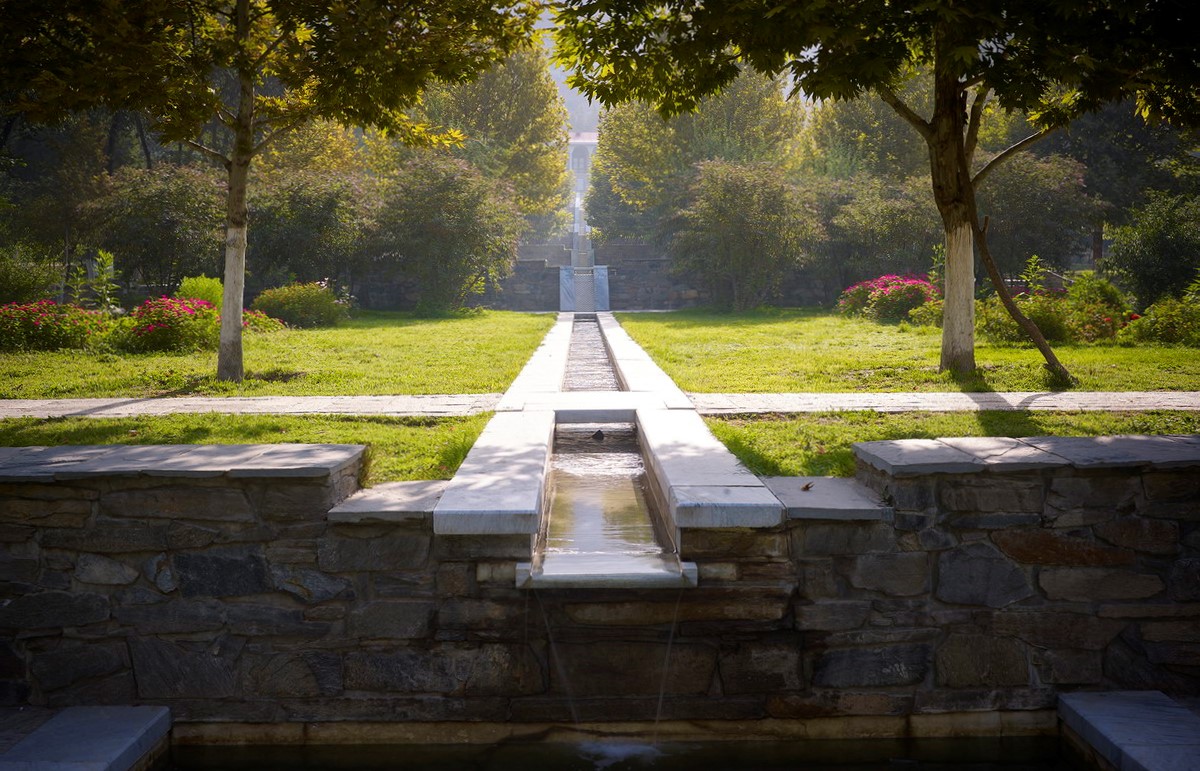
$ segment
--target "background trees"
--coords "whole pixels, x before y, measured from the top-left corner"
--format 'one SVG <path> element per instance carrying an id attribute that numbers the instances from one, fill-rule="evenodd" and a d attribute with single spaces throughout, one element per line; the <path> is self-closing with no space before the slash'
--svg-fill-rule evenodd
<path id="1" fill-rule="evenodd" d="M 128 4 L 67 3 L 48 16 L 39 2 L 16 0 L 0 5 L 0 93 L 6 94 L 5 110 L 43 119 L 94 106 L 139 110 L 151 115 L 154 129 L 166 140 L 184 142 L 223 167 L 227 173 L 225 283 L 218 378 L 239 381 L 243 375 L 241 336 L 247 224 L 247 191 L 251 164 L 273 140 L 315 118 L 324 117 L 348 125 L 379 126 L 415 143 L 436 138 L 407 112 L 429 83 L 465 81 L 502 59 L 530 36 L 539 7 L 531 2 L 483 4 L 466 0 L 360 4 L 235 0 L 203 6 L 181 0 Z M 216 142 L 204 143 L 205 128 L 222 128 Z"/>

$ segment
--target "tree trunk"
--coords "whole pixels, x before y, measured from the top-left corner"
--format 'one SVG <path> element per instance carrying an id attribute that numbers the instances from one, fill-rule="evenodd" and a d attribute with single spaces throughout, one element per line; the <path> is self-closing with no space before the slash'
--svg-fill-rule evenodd
<path id="1" fill-rule="evenodd" d="M 972 374 L 976 367 L 974 355 L 974 310 L 975 279 L 972 229 L 969 222 L 961 222 L 948 229 L 945 235 L 944 315 L 940 367 L 944 370 L 960 375 Z"/>
<path id="2" fill-rule="evenodd" d="M 239 72 L 239 100 L 237 117 L 234 127 L 233 147 L 228 165 L 227 212 L 225 247 L 224 287 L 217 372 L 218 381 L 242 382 L 244 375 L 242 337 L 242 325 L 248 218 L 246 195 L 249 171 L 254 147 L 254 87 L 252 75 L 244 65 Z M 243 44 L 249 32 L 249 4 L 247 0 L 239 0 L 237 4 L 238 37 Z"/>
<path id="3" fill-rule="evenodd" d="M 133 116 L 134 123 L 141 149 L 146 163 L 146 170 L 153 168 L 153 162 L 144 122 L 140 113 L 134 113 Z"/>
<path id="4" fill-rule="evenodd" d="M 981 258 L 999 298 L 1007 311 L 1035 345 L 1044 357 L 1046 366 L 1056 384 L 1066 386 L 1074 383 L 1075 379 L 1060 361 L 1035 323 L 1021 312 L 1004 283 L 1003 278 L 990 254 L 986 238 L 986 225 L 980 228 L 976 215 L 972 219 L 972 225 L 979 245 Z"/>

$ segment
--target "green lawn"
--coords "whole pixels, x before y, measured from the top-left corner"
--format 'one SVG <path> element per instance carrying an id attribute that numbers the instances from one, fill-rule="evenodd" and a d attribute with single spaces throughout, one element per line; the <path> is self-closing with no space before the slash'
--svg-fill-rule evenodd
<path id="1" fill-rule="evenodd" d="M 365 312 L 359 317 L 332 329 L 287 331 L 245 336 L 246 381 L 238 385 L 215 381 L 216 352 L 181 354 L 120 354 L 77 351 L 0 354 L 0 398 L 135 397 L 174 395 L 350 395 L 484 393 L 505 391 L 555 320 L 555 315 L 488 311 L 443 319 L 420 319 L 398 313 Z"/>
<path id="2" fill-rule="evenodd" d="M 750 469 L 760 475 L 851 476 L 855 473 L 852 443 L 875 440 L 967 436 L 1093 436 L 1117 434 L 1171 434 L 1200 433 L 1200 413 L 1172 411 L 1108 413 L 1064 413 L 1020 411 L 983 411 L 975 413 L 938 413 L 922 412 L 887 414 L 871 412 L 845 412 L 743 419 L 706 418 L 714 434 Z"/>
<path id="3" fill-rule="evenodd" d="M 366 484 L 413 479 L 450 479 L 491 416 L 430 419 L 383 417 L 222 415 L 202 414 L 130 418 L 100 418 L 14 419 L 0 420 L 0 446 L 127 444 L 245 444 L 310 443 L 363 444 L 370 446 Z"/>
<path id="4" fill-rule="evenodd" d="M 961 382 L 938 371 L 940 330 L 929 328 L 905 328 L 808 309 L 790 309 L 728 314 L 700 311 L 618 314 L 623 327 L 685 391 L 719 393 L 891 391 L 1030 391 L 1053 390 L 1039 353 L 1033 348 L 995 346 L 981 342 L 977 347 L 977 375 Z M 1173 346 L 1060 345 L 1054 348 L 1062 361 L 1079 380 L 1078 390 L 1113 391 L 1142 390 L 1200 390 L 1200 350 Z"/>

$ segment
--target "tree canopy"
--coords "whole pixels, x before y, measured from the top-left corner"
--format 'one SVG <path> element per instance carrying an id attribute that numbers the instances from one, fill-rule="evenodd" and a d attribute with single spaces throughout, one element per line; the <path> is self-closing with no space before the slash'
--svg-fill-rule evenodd
<path id="1" fill-rule="evenodd" d="M 241 322 L 248 218 L 246 196 L 251 163 L 272 141 L 317 117 L 348 125 L 377 127 L 413 142 L 449 141 L 457 136 L 437 135 L 410 113 L 430 82 L 463 82 L 501 60 L 529 38 L 541 4 L 536 0 L 480 3 L 474 0 L 351 3 L 304 0 L 228 0 L 203 4 L 182 0 L 115 1 L 63 0 L 51 14 L 37 0 L 10 0 L 0 5 L 0 90 L 3 112 L 22 114 L 34 120 L 56 120 L 71 112 L 96 107 L 139 110 L 150 117 L 153 129 L 166 140 L 185 142 L 225 168 L 227 174 L 225 292 L 217 377 L 228 380 L 242 379 Z M 211 124 L 223 129 L 210 144 L 199 140 Z"/>
<path id="2" fill-rule="evenodd" d="M 976 187 L 1005 158 L 1081 113 L 1123 98 L 1133 98 L 1144 115 L 1194 122 L 1200 115 L 1197 49 L 1181 3 L 1165 0 L 1133 3 L 1122 0 L 976 0 L 970 3 L 942 0 L 898 4 L 892 0 L 854 0 L 830 4 L 821 0 L 706 0 L 563 0 L 560 14 L 559 57 L 575 69 L 569 83 L 608 104 L 631 100 L 651 102 L 667 115 L 690 111 L 705 97 L 729 85 L 745 65 L 770 76 L 787 75 L 795 90 L 817 98 L 848 99 L 873 90 L 924 139 L 929 155 L 932 192 L 944 225 L 946 244 L 946 294 L 941 367 L 964 374 L 974 370 L 974 241 L 1002 297 L 1006 296 L 990 258 L 975 202 Z M 1024 109 L 1042 129 L 976 167 L 982 119 L 992 98 L 1008 109 Z M 933 70 L 933 92 L 924 113 L 905 101 L 899 90 L 907 77 L 922 66 Z M 1006 306 L 1038 344 L 1055 374 L 1068 376 L 1038 332 L 1009 300 Z"/>

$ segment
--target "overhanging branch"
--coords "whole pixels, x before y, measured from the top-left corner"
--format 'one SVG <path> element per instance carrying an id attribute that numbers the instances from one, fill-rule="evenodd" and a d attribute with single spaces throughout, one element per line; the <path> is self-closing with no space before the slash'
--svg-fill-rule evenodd
<path id="1" fill-rule="evenodd" d="M 977 188 L 991 171 L 1010 156 L 1038 142 L 1050 135 L 1058 127 L 1050 127 L 1042 130 L 1023 139 L 1007 148 L 987 162 L 972 178 L 972 184 Z"/>
<path id="2" fill-rule="evenodd" d="M 977 91 L 971 107 L 965 143 L 965 153 L 968 164 L 971 162 L 978 143 L 978 138 L 981 125 L 983 109 L 986 105 L 990 94 L 990 88 L 982 88 Z"/>
<path id="3" fill-rule="evenodd" d="M 924 139 L 929 139 L 933 133 L 931 125 L 913 110 L 890 89 L 886 87 L 880 86 L 875 89 L 882 99 L 898 114 L 915 128 Z"/>
<path id="4" fill-rule="evenodd" d="M 209 158 L 218 162 L 224 167 L 228 168 L 230 161 L 225 155 L 194 140 L 185 140 L 184 144 L 199 152 Z"/>

